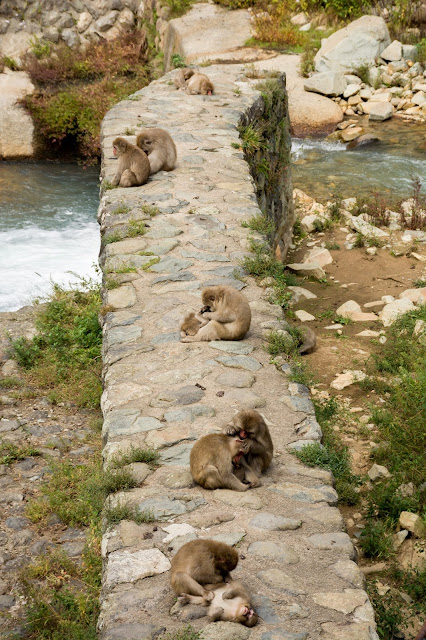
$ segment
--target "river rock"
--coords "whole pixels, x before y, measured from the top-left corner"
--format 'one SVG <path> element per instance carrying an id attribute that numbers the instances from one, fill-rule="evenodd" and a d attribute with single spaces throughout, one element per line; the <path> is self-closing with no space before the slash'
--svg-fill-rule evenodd
<path id="1" fill-rule="evenodd" d="M 393 301 L 389 304 L 386 304 L 384 308 L 379 312 L 379 318 L 382 322 L 384 326 L 391 326 L 399 316 L 407 312 L 415 309 L 414 304 L 407 298 L 402 298 L 402 299 Z"/>
<path id="2" fill-rule="evenodd" d="M 312 277 L 319 280 L 323 280 L 326 278 L 326 274 L 318 262 L 314 261 L 310 263 L 296 263 L 288 264 L 286 267 L 302 276 Z"/>
<path id="3" fill-rule="evenodd" d="M 375 464 L 373 464 L 371 468 L 369 470 L 367 474 L 372 481 L 378 480 L 378 479 L 391 477 L 391 475 L 387 468 L 381 465 Z"/>
<path id="4" fill-rule="evenodd" d="M 365 64 L 371 67 L 375 66 L 375 60 L 390 43 L 389 31 L 382 17 L 365 15 L 352 22 L 344 28 L 337 31 L 328 38 L 322 40 L 320 49 L 314 59 L 316 72 L 334 71 L 338 72 L 353 71 Z"/>
<path id="5" fill-rule="evenodd" d="M 403 52 L 402 47 L 402 43 L 396 40 L 394 40 L 391 44 L 386 47 L 381 53 L 382 58 L 387 61 L 397 61 L 401 60 Z"/>
<path id="6" fill-rule="evenodd" d="M 318 262 L 322 268 L 323 267 L 333 262 L 333 259 L 330 253 L 326 248 L 320 247 L 314 247 L 308 251 L 303 261 L 306 263 Z"/>
<path id="7" fill-rule="evenodd" d="M 421 288 L 416 288 L 408 289 L 401 293 L 399 296 L 400 299 L 409 299 L 412 303 L 417 305 L 426 303 L 426 286 Z"/>
<path id="8" fill-rule="evenodd" d="M 358 370 L 351 370 L 337 376 L 330 385 L 331 388 L 335 389 L 340 391 L 349 386 L 353 384 L 366 378 L 366 374 L 362 371 Z"/>
<path id="9" fill-rule="evenodd" d="M 305 322 L 315 320 L 315 316 L 303 310 L 296 310 L 295 315 L 301 322 Z"/>
<path id="10" fill-rule="evenodd" d="M 325 72 L 323 73 L 319 73 L 312 76 L 305 81 L 304 86 L 305 90 L 314 92 L 329 96 L 337 96 L 342 94 L 347 86 L 347 82 L 345 77 L 342 73 L 330 72 Z"/>
<path id="11" fill-rule="evenodd" d="M 346 149 L 351 150 L 355 149 L 380 142 L 379 138 L 371 134 L 363 134 L 348 143 Z"/>
<path id="12" fill-rule="evenodd" d="M 362 127 L 350 127 L 340 132 L 339 136 L 343 142 L 350 142 L 360 137 L 364 130 Z"/>
<path id="13" fill-rule="evenodd" d="M 300 12 L 294 16 L 290 19 L 291 24 L 298 26 L 302 26 L 306 25 L 309 21 L 309 19 L 307 16 L 304 12 Z"/>
<path id="14" fill-rule="evenodd" d="M 392 117 L 393 113 L 393 109 L 392 105 L 388 102 L 369 102 L 368 104 L 369 106 L 367 112 L 369 116 L 369 120 L 376 121 L 383 121 L 388 119 Z"/>

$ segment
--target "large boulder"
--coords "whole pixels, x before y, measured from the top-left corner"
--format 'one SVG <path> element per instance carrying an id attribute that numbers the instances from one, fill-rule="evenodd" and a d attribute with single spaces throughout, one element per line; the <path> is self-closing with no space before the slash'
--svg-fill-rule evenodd
<path id="1" fill-rule="evenodd" d="M 347 81 L 345 77 L 342 73 L 330 72 L 326 72 L 322 73 L 316 74 L 306 80 L 304 84 L 305 90 L 329 96 L 337 96 L 342 95 L 345 90 L 347 85 Z"/>
<path id="2" fill-rule="evenodd" d="M 351 23 L 344 28 L 332 34 L 329 38 L 322 40 L 321 47 L 314 58 L 316 72 L 334 71 L 343 72 L 354 71 L 362 65 L 374 66 L 375 60 L 390 43 L 389 31 L 382 17 L 366 15 Z"/>

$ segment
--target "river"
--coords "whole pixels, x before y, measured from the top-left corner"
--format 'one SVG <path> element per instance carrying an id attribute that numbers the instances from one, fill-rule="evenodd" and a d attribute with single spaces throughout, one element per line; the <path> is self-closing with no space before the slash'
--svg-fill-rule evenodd
<path id="1" fill-rule="evenodd" d="M 99 167 L 85 169 L 71 164 L 39 164 L 9 163 L 4 162 L 0 166 L 0 311 L 13 311 L 50 292 L 52 281 L 65 285 L 77 279 L 69 271 L 84 277 L 97 277 L 94 265 L 97 261 L 100 242 L 99 227 L 96 221 L 96 213 L 99 202 Z"/>

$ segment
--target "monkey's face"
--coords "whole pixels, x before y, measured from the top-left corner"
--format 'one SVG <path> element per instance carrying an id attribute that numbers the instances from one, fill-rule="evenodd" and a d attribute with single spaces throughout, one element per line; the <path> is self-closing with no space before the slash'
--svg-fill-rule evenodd
<path id="1" fill-rule="evenodd" d="M 125 139 L 121 138 L 116 138 L 113 143 L 113 152 L 114 156 L 118 157 L 127 150 L 127 142 Z"/>
<path id="2" fill-rule="evenodd" d="M 217 297 L 213 291 L 208 289 L 203 292 L 202 297 L 202 301 L 204 306 L 209 307 L 210 312 L 211 311 L 215 311 L 217 306 Z"/>
<path id="3" fill-rule="evenodd" d="M 237 613 L 235 621 L 248 627 L 252 627 L 256 625 L 258 621 L 258 616 L 251 607 L 249 603 L 242 603 L 239 607 Z"/>

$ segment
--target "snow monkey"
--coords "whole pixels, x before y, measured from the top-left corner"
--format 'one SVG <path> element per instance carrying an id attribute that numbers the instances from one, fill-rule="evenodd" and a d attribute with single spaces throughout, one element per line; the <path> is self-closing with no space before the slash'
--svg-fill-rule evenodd
<path id="1" fill-rule="evenodd" d="M 174 84 L 177 89 L 186 89 L 187 84 L 187 80 L 194 75 L 195 71 L 189 68 L 180 68 L 174 78 Z"/>
<path id="2" fill-rule="evenodd" d="M 237 491 L 247 491 L 251 485 L 243 483 L 234 474 L 234 465 L 239 465 L 242 458 L 250 450 L 250 441 L 238 438 L 231 438 L 224 434 L 208 434 L 200 438 L 194 445 L 190 454 L 190 468 L 192 476 L 196 483 L 207 489 L 227 488 Z"/>
<path id="3" fill-rule="evenodd" d="M 258 616 L 253 610 L 250 603 L 250 594 L 241 582 L 236 581 L 232 581 L 226 584 L 212 585 L 206 586 L 208 592 L 214 594 L 213 599 L 207 603 L 205 598 L 188 594 L 184 594 L 177 599 L 181 605 L 189 603 L 196 604 L 201 604 L 209 607 L 207 615 L 210 621 L 228 621 L 238 623 L 248 627 L 252 627 L 256 625 L 258 621 Z"/>
<path id="4" fill-rule="evenodd" d="M 237 566 L 239 557 L 235 549 L 224 543 L 216 541 L 199 539 L 190 541 L 182 546 L 171 560 L 171 585 L 178 596 L 183 594 L 201 597 L 206 604 L 214 599 L 214 595 L 204 587 L 208 584 L 217 584 L 231 581 L 230 572 Z"/>
<path id="5" fill-rule="evenodd" d="M 188 335 L 181 338 L 181 342 L 192 342 L 218 340 L 242 340 L 249 329 L 251 320 L 251 311 L 247 298 L 237 290 L 227 286 L 214 286 L 203 289 L 202 296 L 202 304 L 210 308 L 210 311 L 201 310 L 203 319 L 208 319 L 209 323 L 200 328 L 196 335 Z"/>
<path id="6" fill-rule="evenodd" d="M 112 185 L 116 186 L 127 187 L 137 186 L 145 184 L 148 180 L 150 173 L 150 167 L 147 155 L 140 149 L 123 138 L 119 137 L 113 141 L 113 153 L 118 159 L 118 166 L 117 171 L 112 181 Z"/>
<path id="7" fill-rule="evenodd" d="M 250 450 L 240 459 L 240 468 L 234 470 L 235 475 L 240 479 L 244 479 L 250 483 L 253 488 L 260 485 L 259 477 L 269 466 L 272 460 L 273 454 L 273 445 L 269 430 L 265 422 L 260 413 L 255 410 L 242 410 L 236 414 L 229 424 L 223 428 L 223 432 L 232 438 L 237 437 L 250 443 Z"/>
<path id="8" fill-rule="evenodd" d="M 185 317 L 180 327 L 181 331 L 181 337 L 190 336 L 196 335 L 199 329 L 207 324 L 210 321 L 206 318 L 203 318 L 200 312 L 196 314 L 192 312 Z"/>
<path id="9" fill-rule="evenodd" d="M 206 75 L 197 72 L 191 76 L 186 83 L 186 92 L 191 95 L 201 94 L 202 95 L 211 95 L 214 91 L 214 85 Z"/>
<path id="10" fill-rule="evenodd" d="M 177 154 L 176 147 L 169 133 L 161 128 L 143 128 L 136 138 L 136 145 L 147 154 L 150 167 L 150 173 L 153 174 L 161 170 L 170 171 L 174 169 L 176 165 Z"/>

